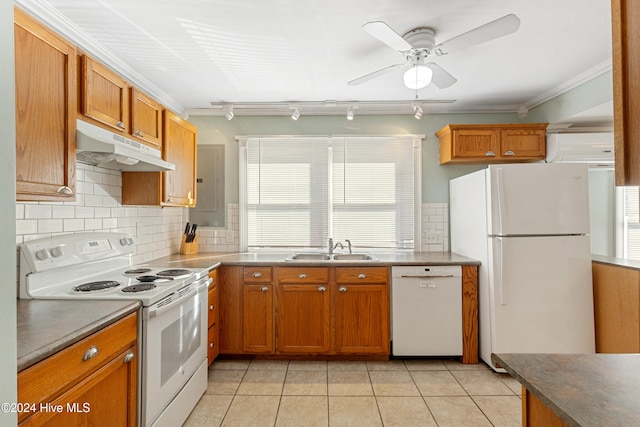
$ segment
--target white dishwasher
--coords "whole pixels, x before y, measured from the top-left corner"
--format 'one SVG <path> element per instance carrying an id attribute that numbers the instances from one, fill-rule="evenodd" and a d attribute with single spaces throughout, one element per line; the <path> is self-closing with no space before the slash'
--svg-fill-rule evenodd
<path id="1" fill-rule="evenodd" d="M 462 270 L 461 266 L 392 266 L 392 304 L 391 311 L 392 333 L 392 354 L 396 356 L 462 356 Z"/>

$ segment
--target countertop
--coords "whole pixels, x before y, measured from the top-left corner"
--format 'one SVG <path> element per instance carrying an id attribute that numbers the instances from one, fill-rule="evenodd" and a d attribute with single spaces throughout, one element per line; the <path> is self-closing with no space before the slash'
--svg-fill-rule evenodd
<path id="1" fill-rule="evenodd" d="M 592 255 L 592 261 L 608 264 L 629 268 L 640 270 L 640 261 L 631 259 L 620 258 L 607 256 L 597 255 Z"/>
<path id="2" fill-rule="evenodd" d="M 17 368 L 18 372 L 77 342 L 121 318 L 139 309 L 141 304 L 137 301 L 115 301 L 105 300 L 101 301 L 85 300 L 39 300 L 17 299 Z"/>
<path id="3" fill-rule="evenodd" d="M 491 359 L 504 368 L 559 417 L 570 426 L 596 427 L 609 426 L 640 426 L 640 354 L 494 354 Z"/>
<path id="4" fill-rule="evenodd" d="M 184 268 L 215 268 L 220 265 L 274 265 L 285 266 L 308 265 L 352 266 L 356 265 L 377 266 L 402 265 L 480 265 L 479 261 L 449 252 L 371 252 L 379 261 L 284 261 L 292 252 L 282 252 L 278 253 L 202 253 L 191 255 L 182 255 L 178 254 L 150 261 L 147 265 L 159 265 L 174 266 Z"/>

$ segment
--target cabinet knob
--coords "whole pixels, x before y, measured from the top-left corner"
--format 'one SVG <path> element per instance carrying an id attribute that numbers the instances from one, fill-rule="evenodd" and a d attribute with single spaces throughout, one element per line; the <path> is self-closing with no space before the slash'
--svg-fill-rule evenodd
<path id="1" fill-rule="evenodd" d="M 85 361 L 89 360 L 93 358 L 99 354 L 99 349 L 95 346 L 93 346 L 88 349 L 85 352 L 82 358 L 83 361 Z"/>
<path id="2" fill-rule="evenodd" d="M 320 292 L 324 292 L 326 291 L 326 287 L 322 286 L 321 286 L 316 289 Z"/>
<path id="3" fill-rule="evenodd" d="M 125 129 L 125 126 L 123 122 L 122 121 L 118 121 L 116 124 L 116 128 L 117 127 L 121 129 Z"/>
<path id="4" fill-rule="evenodd" d="M 130 351 L 125 356 L 123 360 L 123 363 L 127 363 L 131 362 L 134 358 L 135 357 L 134 353 Z"/>
<path id="5" fill-rule="evenodd" d="M 297 276 L 301 279 L 303 279 L 307 278 L 307 274 L 303 273 L 302 273 Z"/>
<path id="6" fill-rule="evenodd" d="M 260 278 L 262 277 L 262 273 L 258 272 L 254 272 L 253 275 L 254 278 Z"/>
<path id="7" fill-rule="evenodd" d="M 141 130 L 136 130 L 135 133 L 136 136 L 143 138 L 144 136 Z"/>
<path id="8" fill-rule="evenodd" d="M 486 158 L 487 157 L 494 157 L 497 155 L 492 151 L 490 150 L 485 153 Z"/>
<path id="9" fill-rule="evenodd" d="M 511 150 L 507 150 L 506 152 L 505 150 L 504 156 L 515 156 L 515 153 Z"/>
<path id="10" fill-rule="evenodd" d="M 212 341 L 209 345 L 210 348 L 214 348 L 214 344 Z"/>
<path id="11" fill-rule="evenodd" d="M 214 310 L 214 305 L 210 305 L 209 310 L 212 311 Z"/>
<path id="12" fill-rule="evenodd" d="M 57 191 L 58 194 L 67 195 L 73 195 L 73 191 L 70 187 L 66 186 L 61 186 Z"/>
<path id="13" fill-rule="evenodd" d="M 269 289 L 269 287 L 265 286 L 264 286 L 259 289 L 263 292 L 267 292 Z"/>
<path id="14" fill-rule="evenodd" d="M 341 287 L 337 290 L 340 292 L 347 292 L 347 288 L 345 287 Z"/>
<path id="15" fill-rule="evenodd" d="M 358 274 L 357 278 L 360 279 L 365 279 L 366 277 L 367 276 L 363 273 L 359 273 L 361 274 Z"/>

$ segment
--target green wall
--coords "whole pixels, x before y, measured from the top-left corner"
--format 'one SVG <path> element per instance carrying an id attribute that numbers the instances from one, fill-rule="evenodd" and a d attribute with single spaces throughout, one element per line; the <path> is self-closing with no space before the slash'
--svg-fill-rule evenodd
<path id="1" fill-rule="evenodd" d="M 424 203 L 437 203 L 448 202 L 448 181 L 453 178 L 483 168 L 485 165 L 438 165 L 438 141 L 434 133 L 449 123 L 499 123 L 538 122 L 553 123 L 562 121 L 581 112 L 611 101 L 612 97 L 611 71 L 609 71 L 559 96 L 552 99 L 529 111 L 529 115 L 521 120 L 516 113 L 502 114 L 442 114 L 424 115 L 419 121 L 411 115 L 357 116 L 350 122 L 343 116 L 302 116 L 297 122 L 286 116 L 236 116 L 230 122 L 223 117 L 203 116 L 191 116 L 188 120 L 198 127 L 198 144 L 226 144 L 225 198 L 227 203 L 238 203 L 238 150 L 236 136 L 261 135 L 288 135 L 399 134 L 424 134 L 422 168 L 422 198 Z"/>

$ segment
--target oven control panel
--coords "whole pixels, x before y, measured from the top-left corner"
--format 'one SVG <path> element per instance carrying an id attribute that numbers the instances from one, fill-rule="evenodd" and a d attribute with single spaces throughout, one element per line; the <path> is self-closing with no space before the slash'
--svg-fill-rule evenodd
<path id="1" fill-rule="evenodd" d="M 21 270 L 26 269 L 28 273 L 38 272 L 61 267 L 67 267 L 92 261 L 96 261 L 121 256 L 129 256 L 134 252 L 135 242 L 130 235 L 123 233 L 105 233 L 83 233 L 63 235 L 29 241 L 22 244 L 20 248 L 21 256 Z"/>

